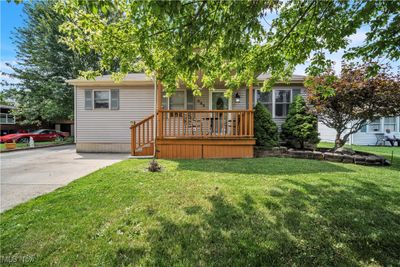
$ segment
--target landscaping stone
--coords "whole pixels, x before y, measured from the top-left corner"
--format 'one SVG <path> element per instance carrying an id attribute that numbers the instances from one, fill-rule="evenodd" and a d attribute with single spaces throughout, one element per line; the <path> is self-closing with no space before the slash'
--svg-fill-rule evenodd
<path id="1" fill-rule="evenodd" d="M 356 153 L 353 149 L 345 147 L 340 147 L 342 148 L 339 148 L 334 152 L 337 153 L 349 155 L 355 155 Z"/>
<path id="2" fill-rule="evenodd" d="M 291 157 L 297 158 L 312 159 L 313 157 L 313 152 L 311 151 L 295 150 L 288 150 L 288 155 Z"/>
<path id="3" fill-rule="evenodd" d="M 327 151 L 326 152 L 322 151 L 299 150 L 291 148 L 289 149 L 285 147 L 274 147 L 269 149 L 262 147 L 256 147 L 254 151 L 255 157 L 282 157 L 299 158 L 308 159 L 323 160 L 335 162 L 352 163 L 362 165 L 381 166 L 385 165 L 386 166 L 390 165 L 390 162 L 386 160 L 382 157 L 366 153 L 359 152 L 355 152 L 352 150 L 340 153 L 335 153 Z M 354 152 L 355 154 L 351 154 Z"/>
<path id="4" fill-rule="evenodd" d="M 324 160 L 324 154 L 321 152 L 317 151 L 313 151 L 312 154 L 312 158 L 318 160 Z"/>
<path id="5" fill-rule="evenodd" d="M 343 155 L 342 162 L 345 163 L 354 163 L 354 157 L 350 155 Z"/>
<path id="6" fill-rule="evenodd" d="M 338 162 L 342 162 L 343 158 L 343 155 L 335 153 L 327 152 L 325 152 L 324 155 L 324 159 L 329 161 Z"/>
<path id="7" fill-rule="evenodd" d="M 354 161 L 355 164 L 364 165 L 366 164 L 366 160 L 365 156 L 358 155 L 354 155 L 353 157 Z"/>
<path id="8" fill-rule="evenodd" d="M 274 153 L 282 153 L 280 154 L 284 153 L 287 153 L 288 150 L 287 147 L 280 146 L 282 147 L 274 147 L 273 146 L 272 151 L 274 151 Z"/>
<path id="9" fill-rule="evenodd" d="M 365 161 L 367 165 L 383 165 L 384 163 L 384 158 L 378 156 L 372 155 L 366 157 Z"/>

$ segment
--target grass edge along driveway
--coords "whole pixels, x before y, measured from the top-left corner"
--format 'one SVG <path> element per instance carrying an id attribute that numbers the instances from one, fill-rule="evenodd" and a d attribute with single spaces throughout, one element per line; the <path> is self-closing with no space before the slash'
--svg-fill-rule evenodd
<path id="1" fill-rule="evenodd" d="M 53 265 L 154 265 L 161 266 L 180 265 L 184 266 L 263 265 L 399 265 L 400 237 L 400 164 L 389 167 L 371 167 L 311 160 L 275 158 L 224 160 L 159 160 L 165 169 L 162 173 L 151 173 L 144 171 L 149 160 L 127 160 L 95 172 L 49 194 L 37 198 L 1 214 L 0 235 L 2 260 L 13 255 L 19 265 L 24 257 L 30 257 L 30 264 L 38 266 Z M 400 150 L 395 150 L 395 159 L 400 163 Z M 381 149 L 380 154 L 392 153 Z"/>

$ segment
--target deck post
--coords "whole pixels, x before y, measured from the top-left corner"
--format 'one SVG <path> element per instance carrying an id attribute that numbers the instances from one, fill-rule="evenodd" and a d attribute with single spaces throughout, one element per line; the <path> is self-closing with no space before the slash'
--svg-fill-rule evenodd
<path id="1" fill-rule="evenodd" d="M 162 85 L 160 81 L 161 80 L 157 80 L 157 128 L 158 134 L 161 138 L 163 134 L 162 123 L 162 112 L 160 112 L 162 109 Z"/>
<path id="2" fill-rule="evenodd" d="M 253 91 L 253 85 L 252 82 L 249 86 L 249 111 L 252 111 L 253 109 L 253 98 L 254 100 Z"/>
<path id="3" fill-rule="evenodd" d="M 249 111 L 251 111 L 249 115 L 249 126 L 246 125 L 246 127 L 249 127 L 249 135 L 253 136 L 253 131 L 252 126 L 254 122 L 253 109 L 253 98 L 254 100 L 253 91 L 253 83 L 250 83 L 249 88 Z"/>

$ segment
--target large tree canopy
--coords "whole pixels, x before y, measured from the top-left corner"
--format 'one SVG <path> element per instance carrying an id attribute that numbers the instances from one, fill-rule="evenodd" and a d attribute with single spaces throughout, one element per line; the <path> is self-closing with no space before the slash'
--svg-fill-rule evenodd
<path id="1" fill-rule="evenodd" d="M 109 68 L 118 61 L 118 71 L 114 76 L 116 80 L 128 72 L 143 69 L 150 74 L 156 74 L 169 93 L 175 91 L 178 79 L 198 93 L 197 83 L 199 75 L 203 86 L 211 88 L 217 79 L 223 80 L 231 92 L 243 83 L 252 83 L 255 76 L 261 72 L 269 72 L 273 77 L 264 84 L 264 90 L 277 80 L 287 77 L 292 73 L 296 65 L 301 64 L 310 58 L 312 62 L 311 73 L 315 73 L 326 67 L 327 63 L 324 57 L 324 53 L 346 48 L 349 42 L 348 37 L 353 34 L 363 25 L 370 25 L 366 42 L 361 46 L 347 51 L 345 55 L 352 58 L 359 57 L 365 59 L 380 57 L 386 57 L 393 60 L 399 58 L 400 18 L 400 1 L 384 1 L 364 0 L 344 1 L 296 0 L 283 3 L 276 0 L 244 1 L 200 1 L 192 0 L 170 1 L 122 1 L 104 0 L 99 2 L 87 0 L 67 0 L 59 3 L 58 11 L 67 17 L 68 21 L 62 25 L 62 31 L 67 35 L 61 40 L 75 50 L 84 53 L 94 50 L 102 55 L 100 72 L 83 72 L 84 76 L 90 77 Z M 268 16 L 277 12 L 277 18 L 271 21 Z"/>
<path id="2" fill-rule="evenodd" d="M 80 55 L 73 51 L 67 46 L 59 42 L 61 34 L 59 30 L 59 26 L 66 21 L 65 17 L 55 12 L 54 5 L 56 1 L 44 1 L 26 2 L 24 5 L 24 12 L 27 18 L 23 27 L 18 28 L 14 38 L 17 49 L 17 65 L 11 66 L 15 72 L 12 76 L 18 79 L 19 83 L 11 86 L 6 95 L 15 100 L 18 108 L 12 111 L 18 118 L 19 124 L 36 125 L 40 125 L 47 122 L 53 122 L 59 120 L 72 119 L 73 115 L 73 88 L 65 84 L 66 79 L 74 78 L 79 74 L 79 70 L 94 70 L 99 68 L 99 58 L 92 52 Z"/>

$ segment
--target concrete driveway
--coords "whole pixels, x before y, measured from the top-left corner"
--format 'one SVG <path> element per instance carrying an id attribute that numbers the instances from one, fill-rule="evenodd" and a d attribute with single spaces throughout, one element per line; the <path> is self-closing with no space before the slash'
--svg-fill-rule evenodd
<path id="1" fill-rule="evenodd" d="M 47 193 L 65 185 L 74 180 L 101 168 L 128 158 L 128 154 L 85 153 L 76 153 L 74 144 L 73 145 L 63 146 L 5 153 L 0 153 L 1 165 L 1 183 L 0 210 L 3 211 L 11 208 L 18 204 L 22 203 L 37 196 Z"/>

